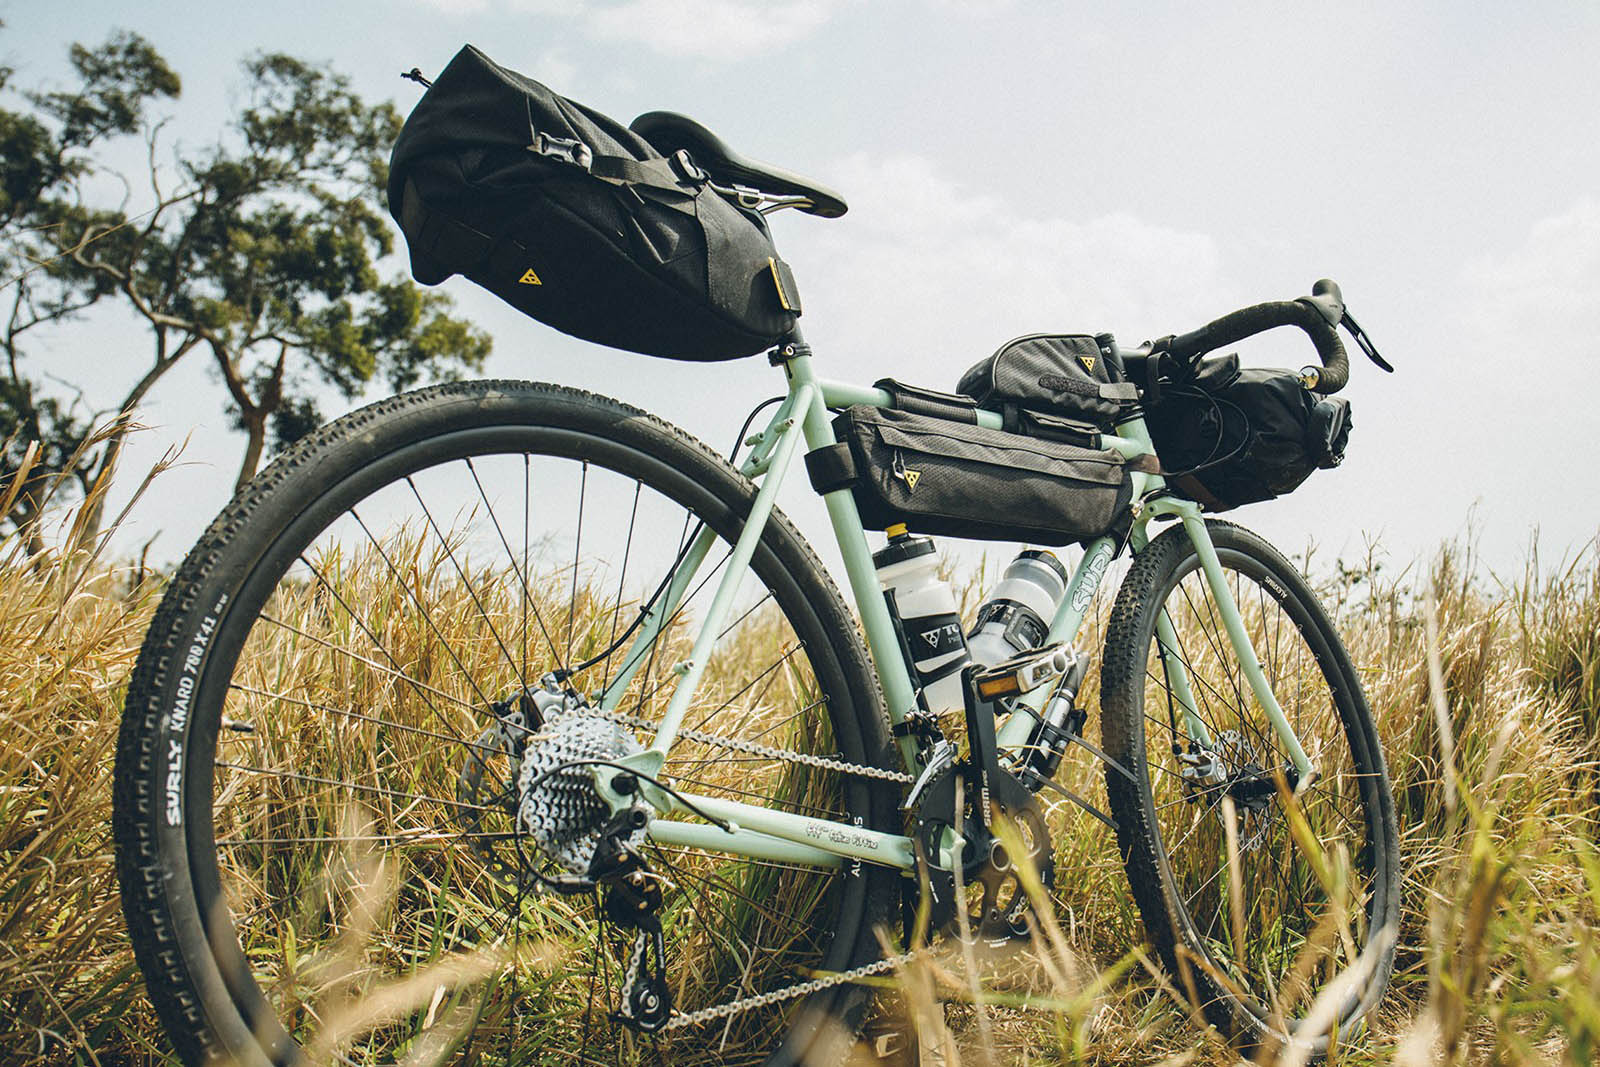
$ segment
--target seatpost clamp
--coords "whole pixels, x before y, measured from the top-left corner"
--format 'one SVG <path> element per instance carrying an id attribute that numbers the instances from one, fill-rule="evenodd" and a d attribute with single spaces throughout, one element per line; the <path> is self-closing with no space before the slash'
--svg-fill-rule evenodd
<path id="1" fill-rule="evenodd" d="M 811 356 L 811 348 L 803 342 L 793 341 L 786 341 L 773 348 L 768 354 L 769 364 L 775 367 L 783 365 L 795 358 Z"/>

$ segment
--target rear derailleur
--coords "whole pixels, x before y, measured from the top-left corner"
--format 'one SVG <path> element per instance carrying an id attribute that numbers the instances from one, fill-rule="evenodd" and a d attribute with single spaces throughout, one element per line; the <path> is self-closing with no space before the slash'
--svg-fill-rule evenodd
<path id="1" fill-rule="evenodd" d="M 596 865 L 614 865 L 608 874 L 591 869 L 591 874 L 599 874 L 603 886 L 602 909 L 607 919 L 620 928 L 634 930 L 634 941 L 623 978 L 620 1009 L 611 1015 L 612 1020 L 640 1032 L 653 1033 L 664 1029 L 672 1017 L 672 998 L 666 975 L 663 929 L 658 914 L 663 902 L 664 879 L 652 871 L 638 851 L 621 836 L 603 838 L 595 860 Z M 615 845 L 615 861 L 604 855 L 608 844 Z"/>
<path id="2" fill-rule="evenodd" d="M 672 1017 L 672 997 L 667 983 L 663 933 L 659 914 L 667 881 L 652 869 L 639 850 L 651 812 L 642 800 L 616 811 L 595 791 L 593 768 L 612 764 L 640 750 L 624 726 L 596 711 L 582 695 L 563 685 L 561 677 L 554 674 L 489 707 L 496 721 L 483 732 L 457 782 L 464 810 L 503 809 L 514 821 L 517 870 L 489 849 L 493 870 L 527 888 L 569 895 L 595 894 L 603 916 L 617 927 L 634 932 L 614 1021 L 643 1033 L 663 1030 Z M 509 756 L 514 771 L 504 791 L 489 796 L 486 754 Z M 524 839 L 541 855 L 567 869 L 565 873 L 546 873 L 521 848 Z"/>

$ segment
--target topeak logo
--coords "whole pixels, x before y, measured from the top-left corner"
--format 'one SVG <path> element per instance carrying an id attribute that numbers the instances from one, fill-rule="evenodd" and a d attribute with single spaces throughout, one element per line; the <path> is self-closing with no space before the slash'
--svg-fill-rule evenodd
<path id="1" fill-rule="evenodd" d="M 542 282 L 533 269 L 529 267 L 519 279 L 519 284 L 537 286 L 542 285 Z"/>
<path id="2" fill-rule="evenodd" d="M 1086 371 L 1093 373 L 1096 362 L 1096 358 L 1092 356 L 1084 356 L 1080 355 L 1078 359 Z"/>
<path id="3" fill-rule="evenodd" d="M 894 454 L 891 470 L 892 476 L 906 483 L 909 492 L 914 490 L 921 476 L 921 471 L 905 466 L 903 455 L 897 450 Z"/>

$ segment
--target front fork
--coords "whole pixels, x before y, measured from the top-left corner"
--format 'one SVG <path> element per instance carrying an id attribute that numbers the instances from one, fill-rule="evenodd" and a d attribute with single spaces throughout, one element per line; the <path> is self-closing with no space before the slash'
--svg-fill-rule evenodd
<path id="1" fill-rule="evenodd" d="M 1314 780 L 1317 772 L 1273 692 L 1252 643 L 1198 504 L 1171 498 L 1159 498 L 1150 503 L 1133 533 L 1134 550 L 1142 550 L 1148 542 L 1147 519 L 1164 514 L 1179 518 L 1195 548 L 1204 575 L 1233 650 L 1255 700 L 1265 712 L 1278 739 L 1296 771 L 1295 790 L 1302 793 Z M 1201 719 L 1172 620 L 1163 606 L 1156 622 L 1156 635 L 1165 671 L 1174 696 L 1182 710 L 1184 728 L 1191 742 L 1202 752 L 1215 751 L 1215 740 Z"/>

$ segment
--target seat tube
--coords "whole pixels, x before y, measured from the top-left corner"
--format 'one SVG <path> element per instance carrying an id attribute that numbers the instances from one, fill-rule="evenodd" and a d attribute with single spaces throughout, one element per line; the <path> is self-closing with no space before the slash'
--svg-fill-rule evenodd
<path id="1" fill-rule="evenodd" d="M 891 723 L 897 727 L 916 706 L 916 693 L 880 586 L 854 498 L 848 488 L 822 494 L 841 554 L 868 648 L 876 666 Z M 809 401 L 801 414 L 807 444 L 812 450 L 836 443 L 825 399 L 807 348 L 795 346 L 801 350 L 784 363 L 792 392 L 812 385 Z M 897 739 L 905 766 L 913 772 L 921 766 L 915 741 L 907 735 Z"/>

